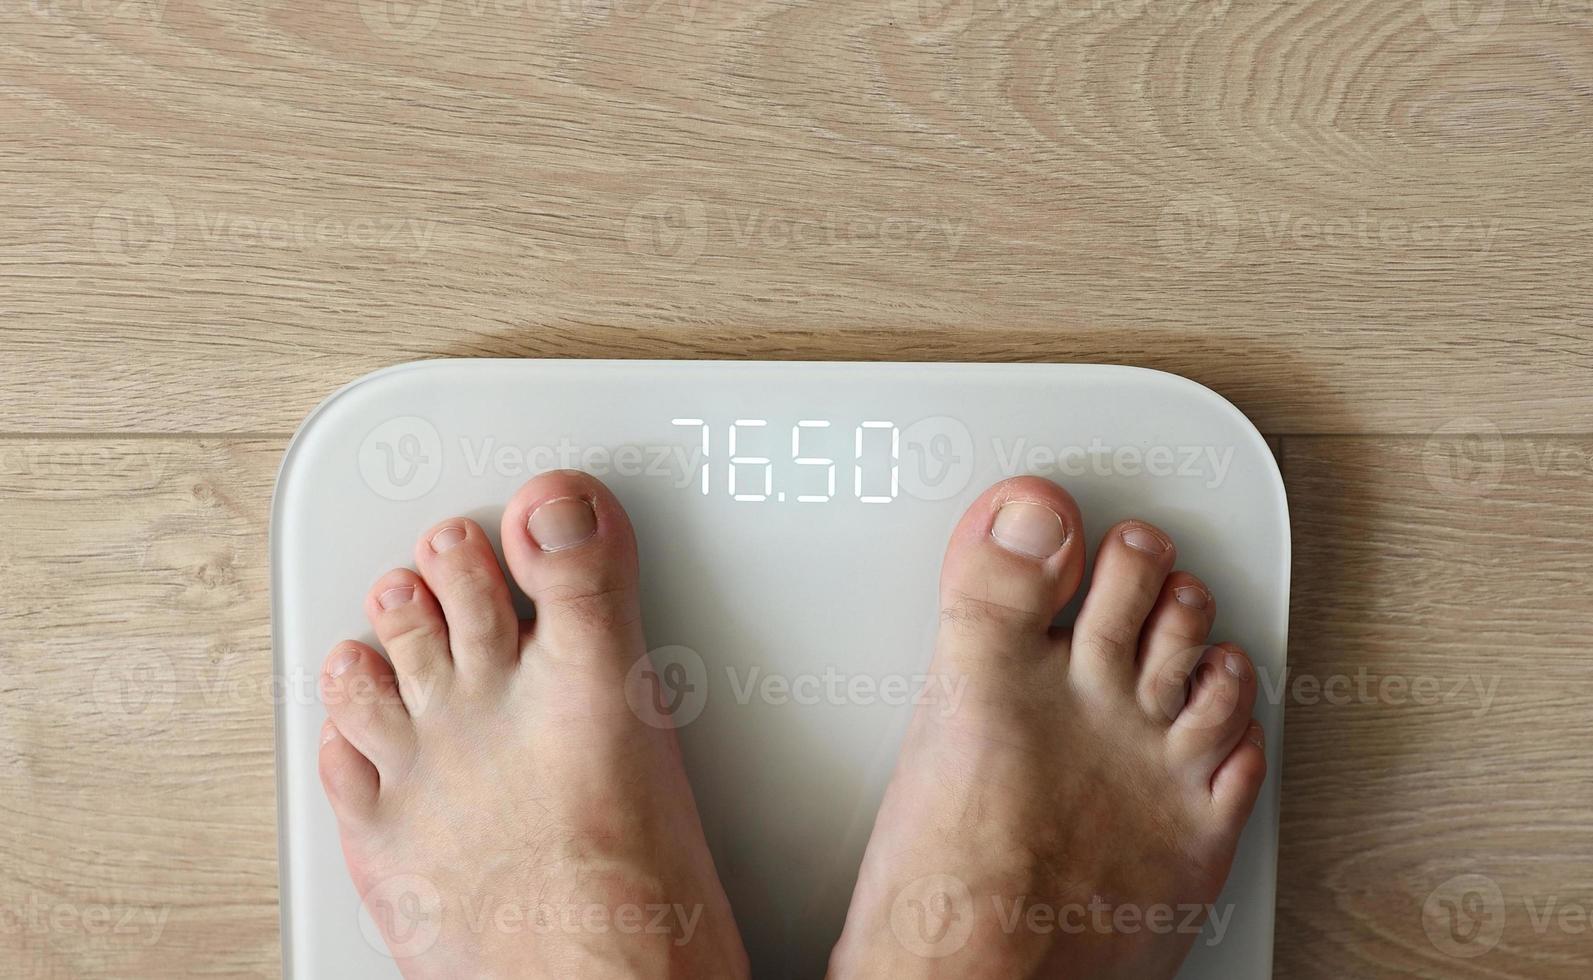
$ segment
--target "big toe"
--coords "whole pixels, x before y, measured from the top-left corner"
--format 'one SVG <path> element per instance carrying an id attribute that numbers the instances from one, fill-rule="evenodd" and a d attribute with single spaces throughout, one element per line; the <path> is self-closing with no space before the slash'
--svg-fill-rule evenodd
<path id="1" fill-rule="evenodd" d="M 644 645 L 641 634 L 637 552 L 633 529 L 625 511 L 609 489 L 592 476 L 574 471 L 556 471 L 533 478 L 515 494 L 503 516 L 502 535 L 505 557 L 514 579 L 534 604 L 535 614 L 530 636 L 531 649 L 539 656 L 556 660 L 581 658 L 586 666 L 627 668 Z"/>
<path id="2" fill-rule="evenodd" d="M 1077 589 L 1082 576 L 1081 519 L 1076 502 L 1059 486 L 1036 477 L 1021 477 L 996 484 L 979 497 L 964 514 L 953 533 L 943 562 L 940 586 L 941 627 L 938 654 L 953 658 L 963 670 L 978 671 L 1000 657 L 1036 650 L 1047 651 L 1051 622 Z"/>

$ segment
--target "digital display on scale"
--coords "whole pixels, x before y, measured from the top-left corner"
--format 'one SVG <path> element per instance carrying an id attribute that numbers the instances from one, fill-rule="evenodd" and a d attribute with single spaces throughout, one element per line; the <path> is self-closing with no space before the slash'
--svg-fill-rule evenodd
<path id="1" fill-rule="evenodd" d="M 673 418 L 673 426 L 696 430 L 698 447 L 696 483 L 704 496 L 723 492 L 736 501 L 753 503 L 766 502 L 828 503 L 845 491 L 863 504 L 890 504 L 900 494 L 901 429 L 891 420 L 865 420 L 851 427 L 830 420 L 800 419 L 790 426 L 788 439 L 784 424 L 776 425 L 766 419 L 742 418 L 717 427 L 700 418 Z M 724 447 L 716 457 L 715 446 Z"/>

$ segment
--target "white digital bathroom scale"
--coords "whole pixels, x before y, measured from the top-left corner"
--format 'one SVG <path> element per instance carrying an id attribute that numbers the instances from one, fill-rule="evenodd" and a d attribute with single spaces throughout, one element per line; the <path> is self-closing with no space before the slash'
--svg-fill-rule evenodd
<path id="1" fill-rule="evenodd" d="M 278 684 L 277 741 L 284 974 L 300 980 L 351 980 L 399 976 L 350 882 L 317 773 L 318 736 L 324 716 L 315 683 L 324 655 L 341 638 L 373 639 L 361 601 L 378 574 L 409 562 L 420 532 L 446 516 L 469 515 L 496 537 L 503 505 L 526 479 L 549 468 L 582 468 L 604 480 L 630 513 L 640 546 L 645 632 L 656 658 L 685 665 L 691 701 L 672 707 L 707 835 L 759 978 L 819 978 L 842 925 L 856 871 L 912 705 L 902 694 L 927 669 L 937 622 L 937 574 L 950 531 L 965 508 L 989 484 L 1020 473 L 1051 477 L 1082 505 L 1091 556 L 1105 528 L 1129 516 L 1153 521 L 1176 539 L 1180 566 L 1199 575 L 1219 599 L 1213 639 L 1237 641 L 1254 659 L 1262 686 L 1255 711 L 1266 732 L 1269 775 L 1218 908 L 1228 910 L 1221 934 L 1208 922 L 1179 977 L 1252 980 L 1271 976 L 1282 710 L 1276 691 L 1284 675 L 1290 536 L 1281 476 L 1267 444 L 1240 411 L 1206 387 L 1147 369 L 1088 365 L 454 360 L 407 364 L 364 377 L 333 395 L 301 426 L 283 461 L 272 514 L 273 631 Z"/>

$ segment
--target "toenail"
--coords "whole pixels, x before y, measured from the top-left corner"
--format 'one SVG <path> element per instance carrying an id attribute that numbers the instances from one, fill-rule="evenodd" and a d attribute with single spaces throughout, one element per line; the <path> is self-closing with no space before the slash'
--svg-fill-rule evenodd
<path id="1" fill-rule="evenodd" d="M 1224 664 L 1226 671 L 1241 681 L 1247 681 L 1250 677 L 1250 670 L 1247 660 L 1242 655 L 1230 652 L 1225 655 Z"/>
<path id="2" fill-rule="evenodd" d="M 320 743 L 323 746 L 339 736 L 339 732 L 329 719 L 323 726 L 321 734 Z"/>
<path id="3" fill-rule="evenodd" d="M 435 533 L 430 540 L 430 544 L 434 552 L 441 553 L 449 550 L 461 544 L 466 538 L 465 530 L 456 526 L 448 526 Z"/>
<path id="4" fill-rule="evenodd" d="M 1179 603 L 1195 609 L 1204 609 L 1210 601 L 1210 596 L 1204 589 L 1194 586 L 1185 586 L 1174 589 L 1174 596 Z"/>
<path id="5" fill-rule="evenodd" d="M 1066 529 L 1060 517 L 1049 508 L 1041 504 L 1022 501 L 1014 501 L 1003 505 L 997 513 L 990 532 L 993 539 L 1007 550 L 1033 558 L 1046 558 L 1058 551 L 1067 539 Z"/>
<path id="6" fill-rule="evenodd" d="M 1262 729 L 1258 724 L 1252 723 L 1248 729 L 1246 735 L 1247 740 L 1259 748 L 1265 749 L 1265 742 L 1264 733 Z"/>
<path id="7" fill-rule="evenodd" d="M 1145 528 L 1136 526 L 1128 528 L 1121 532 L 1121 539 L 1129 547 L 1151 555 L 1159 555 L 1167 550 L 1168 544 L 1161 536 Z"/>
<path id="8" fill-rule="evenodd" d="M 527 527 L 533 540 L 543 552 L 555 552 L 579 545 L 593 536 L 596 530 L 595 512 L 589 501 L 578 497 L 564 497 L 547 501 L 537 507 L 530 515 Z"/>
<path id="9" fill-rule="evenodd" d="M 414 587 L 410 585 L 391 588 L 384 591 L 379 595 L 378 600 L 380 607 L 384 610 L 392 610 L 411 601 L 414 594 Z"/>
<path id="10" fill-rule="evenodd" d="M 349 670 L 360 659 L 360 651 L 353 649 L 341 649 L 333 655 L 328 662 L 326 670 L 330 677 L 337 678 Z"/>

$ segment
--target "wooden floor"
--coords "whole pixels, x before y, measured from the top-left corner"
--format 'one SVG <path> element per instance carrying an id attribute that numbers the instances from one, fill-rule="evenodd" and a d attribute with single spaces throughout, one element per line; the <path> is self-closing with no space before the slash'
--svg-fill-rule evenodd
<path id="1" fill-rule="evenodd" d="M 0 840 L 0 976 L 265 976 L 279 973 L 266 532 L 274 469 L 293 426 L 329 391 L 374 367 L 426 356 L 801 357 L 1125 362 L 1173 370 L 1218 388 L 1275 438 L 1292 499 L 1296 555 L 1276 972 L 1282 977 L 1583 978 L 1593 973 L 1593 649 L 1593 9 L 1586 0 L 466 0 L 462 1 L 17 0 L 0 4 Z"/>

